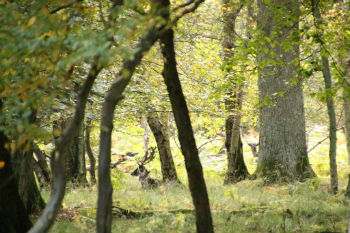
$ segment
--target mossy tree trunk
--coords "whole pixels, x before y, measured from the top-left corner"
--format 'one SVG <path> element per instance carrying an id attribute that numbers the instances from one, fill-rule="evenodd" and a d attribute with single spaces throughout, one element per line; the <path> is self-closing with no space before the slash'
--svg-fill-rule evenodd
<path id="1" fill-rule="evenodd" d="M 267 181 L 272 182 L 279 180 L 286 181 L 302 180 L 315 175 L 310 166 L 307 154 L 305 124 L 303 91 L 302 88 L 302 82 L 297 72 L 299 67 L 299 49 L 298 24 L 300 12 L 299 9 L 299 1 L 289 0 L 276 0 L 269 2 L 262 0 L 258 0 L 258 7 L 257 26 L 261 34 L 260 40 L 263 44 L 259 45 L 257 60 L 258 58 L 258 81 L 260 108 L 260 114 L 259 157 L 256 173 L 259 176 L 265 177 Z M 287 15 L 291 20 L 283 20 Z M 287 43 L 292 46 L 284 47 Z"/>
<path id="2" fill-rule="evenodd" d="M 157 145 L 159 153 L 161 165 L 161 169 L 163 178 L 163 182 L 167 182 L 172 181 L 179 182 L 176 171 L 174 163 L 170 146 L 170 143 L 168 131 L 165 124 L 161 122 L 160 118 L 156 112 L 152 111 L 150 112 L 149 112 L 147 117 L 147 121 L 155 138 Z"/>

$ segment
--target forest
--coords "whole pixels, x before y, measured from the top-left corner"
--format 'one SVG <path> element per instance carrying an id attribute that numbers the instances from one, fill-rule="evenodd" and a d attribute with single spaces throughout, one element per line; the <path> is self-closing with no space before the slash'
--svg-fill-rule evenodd
<path id="1" fill-rule="evenodd" d="M 78 0 L 0 0 L 0 233 L 122 232 L 129 233 L 143 232 L 252 233 L 294 232 L 325 233 L 350 232 L 350 0 Z"/>

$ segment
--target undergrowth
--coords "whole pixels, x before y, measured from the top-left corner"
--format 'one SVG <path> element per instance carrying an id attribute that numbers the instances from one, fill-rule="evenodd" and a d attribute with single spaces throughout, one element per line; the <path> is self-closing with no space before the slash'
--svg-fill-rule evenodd
<path id="1" fill-rule="evenodd" d="M 207 179 L 209 193 L 215 229 L 215 232 L 325 232 L 345 232 L 348 224 L 348 202 L 343 193 L 335 195 L 330 194 L 327 180 L 317 178 L 301 183 L 295 183 L 287 185 L 280 185 L 264 186 L 262 180 L 244 181 L 235 185 L 227 186 L 222 186 L 223 180 L 219 175 L 215 178 L 212 174 Z M 114 205 L 137 212 L 146 212 L 151 213 L 145 217 L 136 219 L 114 218 L 112 225 L 113 232 L 195 232 L 195 219 L 192 211 L 193 207 L 189 191 L 186 187 L 165 185 L 155 190 L 142 190 L 137 181 L 132 177 L 125 177 L 122 184 L 114 192 Z M 58 221 L 50 232 L 95 232 L 96 198 L 97 194 L 96 187 L 68 189 L 63 208 L 78 207 L 80 214 L 76 215 L 72 222 Z M 345 187 L 345 180 L 341 180 L 341 189 Z"/>

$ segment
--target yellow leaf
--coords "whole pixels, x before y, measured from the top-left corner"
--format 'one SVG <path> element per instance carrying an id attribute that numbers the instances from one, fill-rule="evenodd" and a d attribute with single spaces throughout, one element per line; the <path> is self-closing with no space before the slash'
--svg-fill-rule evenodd
<path id="1" fill-rule="evenodd" d="M 0 161 L 0 169 L 1 169 L 5 166 L 5 162 L 4 161 Z"/>
<path id="2" fill-rule="evenodd" d="M 34 24 L 36 20 L 36 17 L 34 16 L 30 18 L 28 22 L 27 26 L 30 26 Z"/>

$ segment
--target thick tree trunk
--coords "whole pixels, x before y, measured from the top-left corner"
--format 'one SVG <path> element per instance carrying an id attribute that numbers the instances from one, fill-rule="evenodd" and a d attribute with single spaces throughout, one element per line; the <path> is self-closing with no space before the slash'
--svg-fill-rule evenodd
<path id="1" fill-rule="evenodd" d="M 46 185 L 51 183 L 51 174 L 46 160 L 46 156 L 44 152 L 41 150 L 40 149 L 37 144 L 33 143 L 33 150 L 37 160 L 36 165 L 37 168 L 36 173 L 37 176 L 41 185 Z"/>
<path id="2" fill-rule="evenodd" d="M 12 157 L 12 165 L 17 181 L 19 194 L 26 209 L 28 214 L 35 213 L 41 211 L 45 207 L 45 203 L 37 186 L 36 181 L 34 175 L 34 164 L 35 162 L 33 156 L 33 150 L 26 151 L 28 152 L 23 152 L 23 150 L 18 150 Z"/>
<path id="3" fill-rule="evenodd" d="M 34 175 L 34 168 L 35 162 L 33 156 L 33 149 L 32 142 L 26 142 L 31 143 L 31 147 L 29 151 L 24 151 L 24 149 L 18 149 L 12 157 L 12 164 L 13 170 L 16 176 L 17 180 L 19 194 L 26 209 L 28 214 L 30 214 L 41 211 L 45 206 L 45 204 L 37 185 Z M 28 121 L 32 123 L 36 122 L 36 113 L 33 109 Z"/>
<path id="4" fill-rule="evenodd" d="M 9 152 L 5 149 L 5 145 L 8 141 L 4 134 L 0 131 L 0 161 L 1 165 L 0 170 L 0 232 L 7 233 L 24 233 L 28 231 L 32 225 L 25 207 L 20 197 L 18 190 L 17 177 L 14 173 L 12 167 L 11 156 Z"/>
<path id="5" fill-rule="evenodd" d="M 172 181 L 179 182 L 176 171 L 171 151 L 170 144 L 169 135 L 167 131 L 166 126 L 161 122 L 160 118 L 157 114 L 156 112 L 149 112 L 148 116 L 147 117 L 147 121 L 156 140 L 160 158 L 162 175 L 163 177 L 163 182 L 167 182 Z"/>
<path id="6" fill-rule="evenodd" d="M 90 163 L 90 167 L 89 169 L 91 184 L 96 184 L 96 178 L 95 174 L 96 166 L 96 160 L 93 154 L 90 142 L 90 138 L 91 122 L 89 119 L 86 124 L 85 133 L 85 141 L 86 151 L 89 158 Z"/>
<path id="7" fill-rule="evenodd" d="M 189 186 L 195 208 L 197 231 L 199 233 L 209 233 L 214 232 L 208 196 L 202 168 L 199 158 L 188 110 L 185 98 L 183 94 L 180 81 L 178 75 L 176 64 L 174 44 L 174 33 L 172 29 L 168 29 L 160 35 L 161 50 L 164 58 L 164 68 L 162 74 L 166 84 L 175 120 L 178 130 L 178 135 L 181 146 L 181 149 L 185 159 L 185 164 L 188 176 Z"/>
<path id="8" fill-rule="evenodd" d="M 329 151 L 330 167 L 331 185 L 331 189 L 333 193 L 337 193 L 338 189 L 338 177 L 337 173 L 336 154 L 336 140 L 337 142 L 336 133 L 337 129 L 336 128 L 336 119 L 334 103 L 333 98 L 328 92 L 327 94 L 326 100 L 327 106 L 327 110 L 329 118 L 329 132 L 330 146 Z M 321 55 L 322 65 L 322 73 L 324 78 L 325 86 L 326 91 L 330 91 L 332 88 L 332 79 L 330 71 L 329 60 L 325 55 Z M 320 47 L 322 50 L 323 45 L 320 39 L 321 35 L 318 33 L 321 33 L 321 29 L 319 27 L 322 22 L 322 17 L 318 6 L 318 2 L 312 0 L 312 6 L 313 14 L 315 19 L 317 34 L 319 38 L 320 43 Z M 322 53 L 325 54 L 327 53 Z"/>
<path id="9" fill-rule="evenodd" d="M 299 42 L 295 40 L 298 31 L 299 9 L 299 1 L 289 0 L 275 0 L 269 3 L 263 0 L 258 0 L 258 15 L 257 19 L 258 27 L 262 34 L 261 40 L 265 43 L 259 46 L 258 55 L 258 68 L 259 76 L 258 80 L 260 108 L 260 112 L 259 159 L 256 174 L 265 177 L 267 181 L 272 182 L 279 180 L 290 181 L 297 180 L 301 180 L 315 175 L 310 166 L 307 154 L 305 126 L 304 105 L 302 86 L 302 82 L 299 77 L 297 71 L 299 67 Z M 285 15 L 291 16 L 290 22 L 277 20 L 285 17 Z M 282 48 L 283 43 L 292 45 L 290 49 Z"/>
<path id="10" fill-rule="evenodd" d="M 224 184 L 230 184 L 235 183 L 245 179 L 249 174 L 244 161 L 243 154 L 243 145 L 241 139 L 240 133 L 241 111 L 243 98 L 243 90 L 242 83 L 244 82 L 237 80 L 241 77 L 236 77 L 231 73 L 234 56 L 234 43 L 236 39 L 235 30 L 235 25 L 236 19 L 242 7 L 243 6 L 236 6 L 232 0 L 223 0 L 223 18 L 224 24 L 222 45 L 224 53 L 224 65 L 227 79 L 230 86 L 229 90 L 227 90 L 227 96 L 225 100 L 225 106 L 226 110 L 229 115 L 226 120 L 226 139 L 225 143 L 228 163 L 227 171 L 225 177 Z"/>

